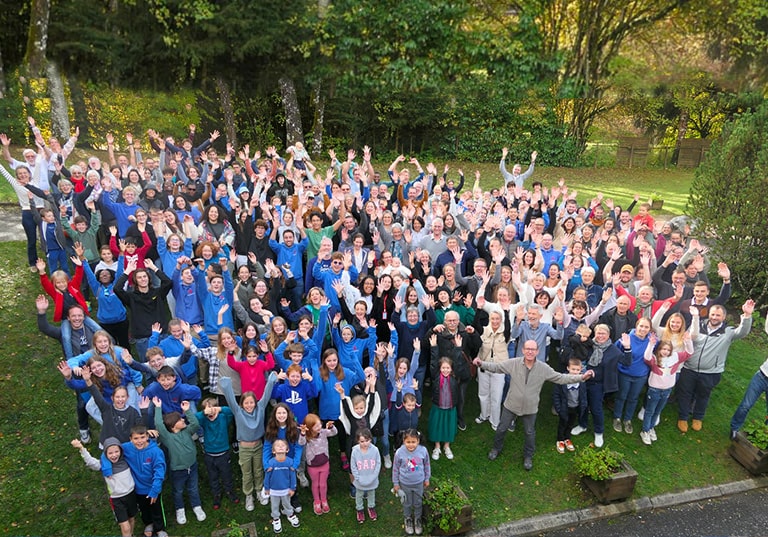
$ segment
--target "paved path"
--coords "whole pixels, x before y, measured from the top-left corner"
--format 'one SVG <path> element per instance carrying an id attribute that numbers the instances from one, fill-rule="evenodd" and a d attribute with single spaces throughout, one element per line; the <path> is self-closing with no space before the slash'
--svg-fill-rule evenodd
<path id="1" fill-rule="evenodd" d="M 25 235 L 21 223 L 21 212 L 18 204 L 14 205 L 8 205 L 4 204 L 0 206 L 0 242 L 17 241 L 21 241 L 25 240 Z"/>

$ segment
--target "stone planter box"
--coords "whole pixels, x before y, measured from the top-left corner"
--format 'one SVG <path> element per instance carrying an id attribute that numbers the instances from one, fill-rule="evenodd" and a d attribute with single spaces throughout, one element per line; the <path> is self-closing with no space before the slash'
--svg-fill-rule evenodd
<path id="1" fill-rule="evenodd" d="M 457 520 L 460 528 L 450 531 L 444 531 L 438 527 L 435 527 L 430 533 L 430 535 L 437 536 L 449 536 L 462 534 L 472 530 L 473 514 L 472 506 L 464 492 L 460 488 L 456 488 L 457 493 L 465 502 L 458 515 Z M 425 520 L 429 521 L 432 516 L 432 510 L 426 501 L 424 504 L 424 512 Z"/>
<path id="2" fill-rule="evenodd" d="M 759 449 L 753 444 L 748 439 L 740 430 L 736 435 L 728 449 L 728 453 L 750 472 L 751 474 L 756 475 L 762 474 L 768 472 L 768 451 Z"/>
<path id="3" fill-rule="evenodd" d="M 594 480 L 588 477 L 582 477 L 582 481 L 596 497 L 600 503 L 607 504 L 613 502 L 627 500 L 633 493 L 638 475 L 636 471 L 626 462 L 622 462 L 623 471 L 617 473 L 608 479 L 599 481 Z"/>

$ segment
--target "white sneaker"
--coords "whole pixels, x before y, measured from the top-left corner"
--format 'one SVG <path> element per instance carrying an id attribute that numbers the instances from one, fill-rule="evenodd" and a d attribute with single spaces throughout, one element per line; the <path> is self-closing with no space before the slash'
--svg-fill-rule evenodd
<path id="1" fill-rule="evenodd" d="M 594 438 L 594 443 L 595 447 L 599 448 L 603 446 L 604 444 L 604 439 L 603 434 L 599 433 L 595 433 Z"/>
<path id="2" fill-rule="evenodd" d="M 197 506 L 193 507 L 193 512 L 194 512 L 196 517 L 199 522 L 206 520 L 207 516 L 201 506 Z"/>
<path id="3" fill-rule="evenodd" d="M 642 421 L 644 418 L 645 410 L 644 406 L 643 408 L 642 406 L 637 415 L 638 420 Z"/>
<path id="4" fill-rule="evenodd" d="M 179 508 L 181 509 L 176 509 L 176 520 L 179 525 L 183 525 L 187 522 L 185 510 L 184 508 Z"/>
<path id="5" fill-rule="evenodd" d="M 484 418 L 481 416 L 477 416 L 479 417 L 475 418 L 475 423 L 477 424 L 481 424 L 488 420 L 486 419 L 488 418 Z"/>
<path id="6" fill-rule="evenodd" d="M 657 441 L 657 436 L 655 430 L 655 428 L 651 428 L 653 429 L 650 429 L 649 434 L 651 441 L 653 442 Z"/>
<path id="7" fill-rule="evenodd" d="M 389 454 L 388 454 L 384 456 L 384 464 L 386 469 L 391 469 L 392 465 L 392 461 L 391 458 Z"/>
<path id="8" fill-rule="evenodd" d="M 245 507 L 246 511 L 253 511 L 254 509 L 254 499 L 252 494 L 248 494 L 245 498 Z"/>
<path id="9" fill-rule="evenodd" d="M 454 457 L 454 456 L 450 447 L 445 447 L 444 451 L 445 455 L 448 460 L 452 460 Z"/>
<path id="10" fill-rule="evenodd" d="M 309 486 L 309 482 L 304 472 L 298 472 L 297 474 L 297 478 L 301 487 L 307 488 Z"/>
<path id="11" fill-rule="evenodd" d="M 441 452 L 440 448 L 439 447 L 435 447 L 432 452 L 432 459 L 436 461 L 439 460 Z"/>
<path id="12" fill-rule="evenodd" d="M 296 514 L 287 517 L 287 519 L 291 525 L 292 527 L 296 528 L 300 527 L 300 522 Z"/>
<path id="13" fill-rule="evenodd" d="M 81 443 L 85 445 L 91 443 L 91 438 L 90 431 L 87 429 L 83 430 L 79 430 L 81 441 Z"/>
<path id="14" fill-rule="evenodd" d="M 571 435 L 573 436 L 577 436 L 587 431 L 587 428 L 577 425 L 571 429 Z"/>
<path id="15" fill-rule="evenodd" d="M 650 436 L 649 432 L 645 432 L 641 431 L 640 435 L 642 442 L 646 445 L 651 445 L 652 442 Z"/>
<path id="16" fill-rule="evenodd" d="M 263 487 L 257 494 L 259 502 L 262 505 L 267 505 L 269 502 L 269 498 L 265 493 Z"/>
<path id="17" fill-rule="evenodd" d="M 272 525 L 274 533 L 278 534 L 282 532 L 282 527 L 280 518 L 273 518 L 272 521 Z"/>
<path id="18" fill-rule="evenodd" d="M 168 533 L 166 531 L 162 530 L 161 530 L 157 532 L 157 537 L 168 537 Z"/>

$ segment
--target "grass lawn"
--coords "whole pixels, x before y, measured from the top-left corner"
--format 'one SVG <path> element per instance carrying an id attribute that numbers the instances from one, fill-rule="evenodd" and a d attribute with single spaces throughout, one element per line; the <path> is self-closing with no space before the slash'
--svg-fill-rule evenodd
<path id="1" fill-rule="evenodd" d="M 108 506 L 105 486 L 100 474 L 86 470 L 78 453 L 68 444 L 77 434 L 73 393 L 66 388 L 55 366 L 62 353 L 59 346 L 36 331 L 34 299 L 39 290 L 37 278 L 26 270 L 22 242 L 0 244 L 0 278 L 4 282 L 0 289 L 0 346 L 5 364 L 0 387 L 0 494 L 5 508 L 0 513 L 0 532 L 4 535 L 114 535 L 116 528 Z M 478 414 L 475 383 L 470 388 L 466 412 L 469 429 L 459 435 L 454 445 L 455 461 L 441 460 L 433 464 L 433 475 L 456 478 L 474 505 L 477 528 L 544 513 L 591 505 L 595 500 L 580 487 L 570 463 L 571 454 L 560 455 L 554 450 L 556 418 L 550 414 L 551 387 L 545 387 L 537 427 L 538 448 L 532 473 L 522 470 L 522 433 L 508 433 L 505 450 L 494 463 L 485 459 L 493 436 L 489 425 L 477 426 L 472 419 Z M 605 446 L 620 450 L 640 473 L 635 496 L 641 496 L 744 479 L 749 475 L 726 454 L 728 422 L 750 379 L 765 355 L 765 339 L 761 324 L 753 329 L 750 339 L 733 344 L 725 376 L 713 397 L 703 431 L 681 435 L 676 428 L 675 408 L 665 410 L 658 431 L 659 441 L 651 447 L 643 446 L 638 435 L 617 434 L 608 425 Z M 292 535 L 382 536 L 402 534 L 400 505 L 390 493 L 390 474 L 383 471 L 378 496 L 379 521 L 358 525 L 354 518 L 354 502 L 348 495 L 348 482 L 334 457 L 330 484 L 332 513 L 317 518 L 311 511 L 311 495 L 307 489 L 300 490 L 305 510 L 300 516 L 302 528 L 285 530 Z M 198 524 L 188 509 L 188 525 L 180 529 L 174 522 L 169 483 L 164 488 L 164 497 L 171 535 L 207 535 L 235 520 L 241 523 L 255 521 L 262 536 L 272 534 L 267 507 L 258 506 L 252 514 L 225 501 L 218 512 L 211 509 L 211 496 L 203 476 L 200 487 L 208 520 Z M 591 432 L 574 438 L 577 449 L 584 449 L 592 439 Z M 762 402 L 753 410 L 752 417 L 763 418 Z M 426 430 L 428 408 L 425 404 L 422 430 Z M 90 452 L 97 455 L 97 447 L 91 443 Z"/>

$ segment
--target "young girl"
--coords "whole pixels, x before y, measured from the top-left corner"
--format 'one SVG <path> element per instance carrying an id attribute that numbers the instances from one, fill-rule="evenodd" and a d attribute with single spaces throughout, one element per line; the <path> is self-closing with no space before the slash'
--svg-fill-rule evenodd
<path id="1" fill-rule="evenodd" d="M 403 503 L 405 530 L 409 536 L 415 532 L 418 536 L 422 534 L 422 511 L 424 487 L 428 487 L 431 475 L 431 469 L 429 455 L 426 448 L 420 445 L 420 433 L 413 428 L 404 432 L 403 437 L 403 445 L 396 451 L 392 471 L 393 491 L 397 493 L 402 490 L 404 494 Z"/>
<path id="2" fill-rule="evenodd" d="M 365 522 L 364 502 L 366 495 L 368 500 L 368 518 L 373 521 L 377 519 L 376 506 L 376 490 L 379 484 L 379 475 L 381 467 L 381 457 L 377 448 L 373 443 L 373 438 L 370 429 L 362 428 L 357 431 L 356 436 L 357 444 L 352 448 L 350 461 L 353 480 L 353 485 L 356 489 L 355 500 L 358 524 Z"/>
<path id="3" fill-rule="evenodd" d="M 90 367 L 83 367 L 81 373 L 92 399 L 98 407 L 103 421 L 99 439 L 100 445 L 104 445 L 107 438 L 113 437 L 118 439 L 121 443 L 130 441 L 130 429 L 136 425 L 148 425 L 148 414 L 149 400 L 143 397 L 139 403 L 140 411 L 128 405 L 129 394 L 127 388 L 121 385 L 114 388 L 112 394 L 111 403 L 106 400 L 97 385 L 92 381 Z"/>
<path id="4" fill-rule="evenodd" d="M 324 428 L 319 416 L 315 414 L 307 414 L 302 425 L 299 426 L 301 433 L 299 440 L 299 445 L 304 447 L 304 452 L 306 460 L 307 471 L 311 480 L 314 505 L 314 514 L 319 515 L 330 512 L 327 496 L 327 484 L 330 466 L 329 458 L 328 437 L 337 435 L 337 429 L 332 421 L 327 421 Z"/>
<path id="5" fill-rule="evenodd" d="M 227 353 L 227 363 L 229 367 L 240 375 L 242 392 L 253 391 L 256 397 L 260 399 L 264 392 L 265 384 L 265 373 L 272 370 L 275 364 L 272 353 L 267 351 L 267 345 L 264 340 L 260 340 L 258 349 L 252 346 L 247 347 L 245 353 L 246 357 L 246 361 L 236 361 L 233 353 Z"/>
<path id="6" fill-rule="evenodd" d="M 458 399 L 458 382 L 453 374 L 452 362 L 450 358 L 444 357 L 440 358 L 437 342 L 437 337 L 434 333 L 430 338 L 432 358 L 432 406 L 430 411 L 428 428 L 429 439 L 435 443 L 432 455 L 433 460 L 438 460 L 441 453 L 441 442 L 446 459 L 453 460 L 453 454 L 449 444 L 454 440 L 457 429 L 457 416 L 456 403 Z"/>
<path id="7" fill-rule="evenodd" d="M 359 393 L 351 397 L 344 395 L 343 387 L 339 385 L 335 386 L 341 398 L 341 411 L 339 420 L 343 426 L 347 439 L 345 452 L 348 459 L 356 442 L 358 431 L 363 428 L 370 429 L 376 425 L 380 416 L 381 400 L 376 389 L 377 376 L 375 370 L 369 367 L 365 371 L 365 385 L 363 394 Z M 350 495 L 355 495 L 355 485 L 351 484 Z M 350 482 L 354 483 L 354 476 L 350 472 Z M 354 390 L 360 390 L 359 386 L 355 386 Z"/>
<path id="8" fill-rule="evenodd" d="M 83 271 L 82 262 L 77 258 L 74 277 L 71 280 L 68 274 L 60 269 L 52 273 L 50 279 L 46 273 L 46 264 L 44 260 L 38 259 L 36 263 L 36 267 L 39 274 L 41 284 L 46 293 L 54 300 L 54 322 L 60 322 L 65 315 L 68 306 L 77 303 L 83 308 L 87 316 L 89 312 L 87 303 L 80 290 L 84 272 Z M 75 256 L 71 260 L 75 262 Z"/>
<path id="9" fill-rule="evenodd" d="M 658 419 L 676 382 L 677 372 L 693 353 L 693 344 L 690 332 L 684 332 L 684 351 L 675 353 L 672 342 L 666 341 L 660 341 L 657 346 L 655 334 L 650 335 L 650 341 L 646 349 L 644 360 L 651 370 L 648 379 L 648 387 L 645 404 L 645 412 L 640 437 L 645 445 L 651 445 L 657 438 L 654 425 Z"/>
<path id="10" fill-rule="evenodd" d="M 266 469 L 274 455 L 272 446 L 279 440 L 285 441 L 288 448 L 287 454 L 292 461 L 292 467 L 295 473 L 298 469 L 302 458 L 303 448 L 299 443 L 299 430 L 294 416 L 288 405 L 279 402 L 274 408 L 271 416 L 267 422 L 264 437 L 263 460 L 263 467 Z M 300 513 L 302 509 L 299 502 L 298 493 L 291 494 L 290 502 L 295 512 Z"/>
<path id="11" fill-rule="evenodd" d="M 264 435 L 264 412 L 269 400 L 273 386 L 276 380 L 276 375 L 273 371 L 269 377 L 262 398 L 257 401 L 253 392 L 245 392 L 240 398 L 240 406 L 238 406 L 236 397 L 232 388 L 232 380 L 227 377 L 222 377 L 219 381 L 221 388 L 235 419 L 237 440 L 239 444 L 239 463 L 243 476 L 242 490 L 246 498 L 245 505 L 247 511 L 254 511 L 254 505 L 253 491 L 256 491 L 261 504 L 266 506 L 268 499 L 262 495 L 263 482 L 262 449 L 262 439 Z"/>
<path id="12" fill-rule="evenodd" d="M 295 461 L 288 457 L 289 449 L 289 443 L 282 439 L 276 439 L 273 445 L 269 462 L 265 464 L 266 475 L 265 480 L 265 495 L 271 498 L 271 511 L 273 530 L 277 535 L 282 532 L 281 517 L 281 508 L 286 514 L 288 520 L 294 528 L 299 527 L 300 523 L 296 514 L 296 510 L 290 503 L 296 492 L 296 482 Z"/>

